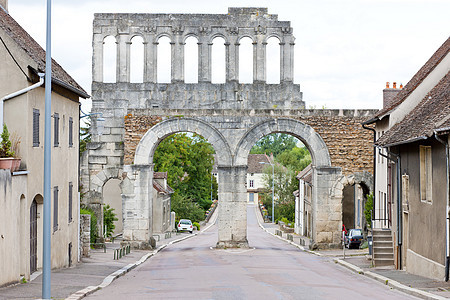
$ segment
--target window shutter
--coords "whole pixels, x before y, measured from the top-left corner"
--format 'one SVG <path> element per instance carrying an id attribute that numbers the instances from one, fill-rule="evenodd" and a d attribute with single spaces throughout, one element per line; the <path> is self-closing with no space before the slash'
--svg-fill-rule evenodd
<path id="1" fill-rule="evenodd" d="M 54 216 L 53 223 L 53 229 L 54 233 L 57 229 L 58 231 L 58 188 L 56 185 L 54 188 L 54 213 L 53 218 Z"/>
<path id="2" fill-rule="evenodd" d="M 72 222 L 72 212 L 73 190 L 73 183 L 71 182 L 69 182 L 69 200 L 68 206 L 69 208 L 68 214 L 69 218 L 69 223 Z"/>
<path id="3" fill-rule="evenodd" d="M 39 147 L 39 118 L 40 114 L 38 109 L 33 109 L 33 147 Z"/>
<path id="4" fill-rule="evenodd" d="M 69 117 L 69 147 L 73 147 L 73 121 L 72 117 Z"/>
<path id="5" fill-rule="evenodd" d="M 58 113 L 54 113 L 54 147 L 58 147 L 59 145 L 59 115 Z"/>

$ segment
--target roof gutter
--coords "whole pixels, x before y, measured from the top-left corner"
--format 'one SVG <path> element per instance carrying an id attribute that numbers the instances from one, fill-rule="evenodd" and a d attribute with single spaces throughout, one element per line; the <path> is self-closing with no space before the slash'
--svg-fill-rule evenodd
<path id="1" fill-rule="evenodd" d="M 3 132 L 4 116 L 3 118 L 4 110 L 4 102 L 11 99 L 26 93 L 34 89 L 43 85 L 44 83 L 44 73 L 38 73 L 39 77 L 39 82 L 20 90 L 7 95 L 0 99 L 0 126 L 1 124 L 0 132 Z"/>
<path id="2" fill-rule="evenodd" d="M 407 140 L 398 142 L 384 145 L 378 145 L 376 146 L 387 147 L 391 147 L 400 145 L 414 142 L 422 140 L 425 140 L 429 138 L 426 136 L 421 136 L 419 137 L 414 138 Z"/>

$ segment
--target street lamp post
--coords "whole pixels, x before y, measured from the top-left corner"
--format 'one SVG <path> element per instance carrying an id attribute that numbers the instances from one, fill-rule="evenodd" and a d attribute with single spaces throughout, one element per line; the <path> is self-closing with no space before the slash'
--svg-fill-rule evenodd
<path id="1" fill-rule="evenodd" d="M 272 163 L 262 162 L 258 162 L 261 164 L 268 164 L 272 166 L 272 223 L 274 223 L 274 164 Z"/>

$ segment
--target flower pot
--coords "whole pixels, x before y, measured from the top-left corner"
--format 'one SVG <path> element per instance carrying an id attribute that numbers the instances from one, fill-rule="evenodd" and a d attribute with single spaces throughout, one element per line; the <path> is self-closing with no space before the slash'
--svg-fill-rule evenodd
<path id="1" fill-rule="evenodd" d="M 20 165 L 21 159 L 19 158 L 10 157 L 6 158 L 0 158 L 0 169 L 8 169 L 12 172 L 14 172 L 18 170 Z"/>

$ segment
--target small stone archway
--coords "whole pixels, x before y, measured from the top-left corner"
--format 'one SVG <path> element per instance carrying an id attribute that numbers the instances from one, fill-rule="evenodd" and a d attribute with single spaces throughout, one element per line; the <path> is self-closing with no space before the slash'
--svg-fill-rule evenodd
<path id="1" fill-rule="evenodd" d="M 341 173 L 341 169 L 336 167 L 332 167 L 330 155 L 327 146 L 319 134 L 310 126 L 302 122 L 292 119 L 282 118 L 266 120 L 252 127 L 240 140 L 236 149 L 235 162 L 235 166 L 246 166 L 248 155 L 252 147 L 260 138 L 273 133 L 285 133 L 293 135 L 302 141 L 308 149 L 312 158 L 313 182 L 313 188 L 312 195 L 313 199 L 312 208 L 312 239 L 314 243 L 320 243 L 326 247 L 337 244 L 339 240 L 339 234 L 341 223 L 340 214 L 339 216 L 334 213 L 340 204 L 329 197 L 329 191 L 333 183 Z"/>
<path id="2" fill-rule="evenodd" d="M 330 197 L 334 202 L 338 202 L 342 203 L 340 207 L 340 211 L 335 211 L 342 216 L 341 219 L 341 223 L 344 221 L 343 218 L 345 206 L 343 202 L 344 200 L 344 192 L 346 187 L 356 185 L 360 185 L 364 187 L 364 190 L 368 190 L 368 193 L 373 192 L 373 175 L 365 170 L 364 172 L 360 172 L 348 175 L 342 175 L 336 179 L 330 191 Z M 360 204 L 363 208 L 365 202 L 363 200 Z M 359 227 L 363 227 L 362 225 Z"/>

